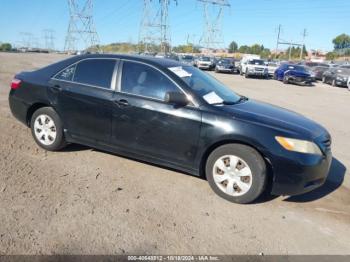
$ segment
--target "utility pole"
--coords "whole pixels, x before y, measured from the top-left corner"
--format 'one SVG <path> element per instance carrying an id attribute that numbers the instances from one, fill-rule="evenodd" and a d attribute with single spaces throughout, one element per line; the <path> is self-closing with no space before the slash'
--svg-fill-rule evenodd
<path id="1" fill-rule="evenodd" d="M 79 46 L 78 45 L 80 40 L 84 49 L 93 47 L 97 47 L 99 43 L 99 39 L 93 20 L 93 5 L 92 0 L 68 0 L 69 9 L 70 15 L 70 19 L 66 37 L 64 50 L 69 52 L 73 52 L 78 50 Z"/>
<path id="2" fill-rule="evenodd" d="M 305 39 L 307 35 L 307 31 L 308 30 L 304 29 L 302 34 L 303 38 L 302 45 L 300 53 L 300 60 L 302 60 L 304 48 L 305 46 Z"/>
<path id="3" fill-rule="evenodd" d="M 54 42 L 55 39 L 54 34 L 54 30 L 50 29 L 45 29 L 43 30 L 43 34 L 45 45 L 45 49 L 49 51 L 53 51 L 55 49 Z"/>
<path id="4" fill-rule="evenodd" d="M 143 12 L 143 16 L 141 21 L 139 35 L 139 52 L 142 45 L 145 52 L 152 52 L 151 47 L 159 46 L 161 52 L 166 53 L 170 51 L 171 47 L 171 42 L 169 20 L 169 7 L 171 0 L 158 0 L 158 4 L 156 0 L 144 0 Z M 177 0 L 173 0 L 177 4 Z"/>
<path id="5" fill-rule="evenodd" d="M 202 3 L 204 12 L 203 14 L 204 26 L 204 31 L 202 36 L 201 41 L 207 49 L 214 49 L 222 47 L 224 43 L 222 31 L 222 27 L 223 9 L 230 6 L 229 0 L 197 0 Z M 216 16 L 209 12 L 209 5 L 216 7 L 214 11 Z"/>
<path id="6" fill-rule="evenodd" d="M 277 58 L 277 54 L 279 46 L 280 37 L 281 29 L 281 24 L 279 24 L 277 38 L 276 46 L 275 53 L 275 58 Z"/>

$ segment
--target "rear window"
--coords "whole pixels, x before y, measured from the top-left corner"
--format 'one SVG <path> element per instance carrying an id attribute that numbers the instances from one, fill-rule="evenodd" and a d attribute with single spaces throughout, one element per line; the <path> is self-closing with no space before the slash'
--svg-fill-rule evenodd
<path id="1" fill-rule="evenodd" d="M 68 81 L 72 81 L 73 79 L 74 74 L 75 72 L 76 64 L 73 65 L 65 69 L 56 75 L 55 78 L 61 80 Z"/>
<path id="2" fill-rule="evenodd" d="M 89 60 L 84 60 L 78 63 L 76 67 L 73 81 L 76 82 L 104 88 L 110 88 L 111 84 L 112 77 L 115 65 L 115 60 L 111 59 L 87 59 Z"/>

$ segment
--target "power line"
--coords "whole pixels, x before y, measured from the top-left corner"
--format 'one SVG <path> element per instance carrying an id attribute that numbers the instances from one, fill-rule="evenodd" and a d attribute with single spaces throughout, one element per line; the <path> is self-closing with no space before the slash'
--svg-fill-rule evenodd
<path id="1" fill-rule="evenodd" d="M 78 41 L 82 42 L 84 49 L 91 47 L 97 47 L 99 43 L 99 39 L 93 20 L 93 5 L 92 0 L 68 0 L 70 18 L 65 44 L 64 50 L 66 51 L 73 52 L 78 50 Z"/>

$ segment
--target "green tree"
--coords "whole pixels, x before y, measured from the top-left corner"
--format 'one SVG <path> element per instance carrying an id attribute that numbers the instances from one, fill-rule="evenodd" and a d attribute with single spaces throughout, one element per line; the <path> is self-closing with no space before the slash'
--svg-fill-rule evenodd
<path id="1" fill-rule="evenodd" d="M 334 49 L 337 50 L 346 48 L 350 48 L 350 36 L 346 34 L 342 33 L 344 34 L 339 35 L 333 39 L 332 43 L 334 44 Z"/>
<path id="2" fill-rule="evenodd" d="M 246 54 L 250 53 L 250 47 L 246 45 L 243 45 L 239 47 L 238 51 L 241 53 L 246 53 Z"/>
<path id="3" fill-rule="evenodd" d="M 11 51 L 12 49 L 12 47 L 10 43 L 4 43 L 0 45 L 0 51 Z"/>
<path id="4" fill-rule="evenodd" d="M 335 60 L 338 56 L 339 55 L 335 52 L 328 52 L 326 55 L 326 59 L 329 60 Z"/>
<path id="5" fill-rule="evenodd" d="M 228 51 L 229 53 L 233 53 L 237 51 L 238 49 L 238 44 L 234 41 L 232 41 L 229 46 Z"/>

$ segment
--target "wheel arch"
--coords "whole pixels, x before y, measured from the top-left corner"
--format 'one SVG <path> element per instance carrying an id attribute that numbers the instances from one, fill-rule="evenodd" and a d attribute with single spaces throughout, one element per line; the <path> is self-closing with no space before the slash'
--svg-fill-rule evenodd
<path id="1" fill-rule="evenodd" d="M 267 171 L 268 180 L 268 184 L 271 184 L 274 177 L 273 168 L 272 164 L 270 160 L 269 156 L 266 155 L 258 146 L 246 141 L 237 139 L 224 139 L 226 140 L 221 140 L 214 143 L 207 147 L 201 157 L 199 167 L 199 175 L 200 177 L 205 178 L 205 166 L 208 158 L 211 153 L 216 149 L 221 146 L 228 144 L 239 144 L 248 146 L 252 148 L 258 152 L 264 160 L 266 165 Z"/>
<path id="2" fill-rule="evenodd" d="M 28 127 L 30 127 L 30 125 L 31 119 L 35 111 L 36 111 L 41 108 L 46 107 L 52 107 L 47 103 L 41 102 L 38 102 L 34 103 L 28 108 L 26 116 L 26 122 Z"/>

